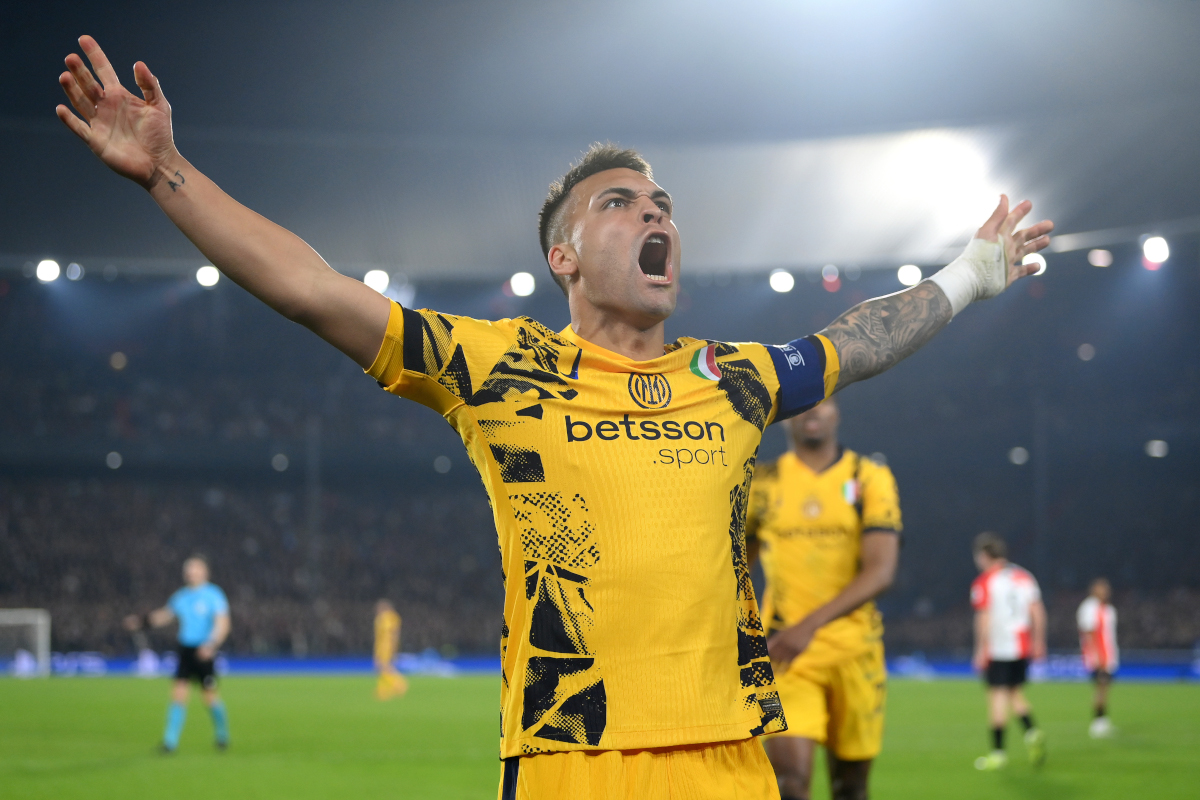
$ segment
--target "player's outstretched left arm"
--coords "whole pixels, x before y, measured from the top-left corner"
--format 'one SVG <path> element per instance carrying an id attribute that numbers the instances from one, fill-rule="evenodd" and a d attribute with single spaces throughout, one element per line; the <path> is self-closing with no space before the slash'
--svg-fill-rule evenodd
<path id="1" fill-rule="evenodd" d="M 133 71 L 140 96 L 123 87 L 107 57 L 93 38 L 85 35 L 78 40 L 93 69 L 75 53 L 68 55 L 59 82 L 76 114 L 64 105 L 57 106 L 56 115 L 110 170 L 143 186 L 172 222 L 229 278 L 285 317 L 306 326 L 365 368 L 373 362 L 385 333 L 390 307 L 388 299 L 358 281 L 335 271 L 300 237 L 235 201 L 180 154 L 173 139 L 171 108 L 157 79 L 143 62 L 136 62 Z"/>
<path id="2" fill-rule="evenodd" d="M 887 370 L 922 347 L 960 311 L 972 302 L 997 295 L 1013 282 L 1036 271 L 1037 265 L 1021 265 L 1023 257 L 1047 247 L 1053 222 L 1044 221 L 1018 231 L 1016 227 L 1032 208 L 1030 201 L 1023 201 L 1010 211 L 1008 198 L 1002 194 L 999 205 L 985 224 L 980 228 L 962 256 L 932 277 L 907 290 L 861 303 L 840 316 L 820 333 L 830 340 L 839 355 L 840 373 L 836 390 Z"/>

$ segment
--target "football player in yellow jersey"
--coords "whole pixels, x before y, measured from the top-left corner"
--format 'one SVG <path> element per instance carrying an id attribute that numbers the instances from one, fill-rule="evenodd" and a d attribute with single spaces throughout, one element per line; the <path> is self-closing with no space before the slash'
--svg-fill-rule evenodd
<path id="1" fill-rule="evenodd" d="M 834 800 L 866 799 L 869 768 L 881 748 L 886 681 L 881 619 L 871 600 L 892 584 L 898 561 L 901 518 L 895 481 L 888 468 L 841 446 L 837 434 L 841 416 L 836 402 L 831 399 L 785 422 L 791 449 L 775 462 L 758 465 L 752 487 L 746 527 L 748 553 L 761 555 L 767 580 L 763 608 L 778 688 L 789 728 L 764 743 L 785 799 L 809 800 L 815 744 L 825 745 Z"/>
<path id="2" fill-rule="evenodd" d="M 138 61 L 133 70 L 140 97 L 125 89 L 95 40 L 79 39 L 92 68 L 71 53 L 59 81 L 76 113 L 60 104 L 57 115 L 110 169 L 138 183 L 217 268 L 275 310 L 306 326 L 354 360 L 389 391 L 435 408 L 459 432 L 491 498 L 506 586 L 502 643 L 502 797 L 777 798 L 775 776 L 755 736 L 786 729 L 745 557 L 744 520 L 757 449 L 765 425 L 800 413 L 839 389 L 887 369 L 919 348 L 971 302 L 995 295 L 1037 267 L 1021 265 L 1022 256 L 1048 246 L 1049 221 L 1016 231 L 1031 205 L 1001 202 L 959 259 L 912 289 L 859 304 L 818 333 L 782 345 L 738 344 L 686 338 L 667 344 L 664 330 L 679 293 L 681 245 L 670 195 L 653 181 L 649 165 L 633 151 L 597 145 L 553 187 L 542 209 L 538 233 L 550 270 L 567 297 L 572 323 L 557 333 L 528 318 L 490 322 L 402 308 L 355 279 L 336 273 L 303 240 L 235 201 L 186 160 L 174 146 L 169 105 L 148 66 Z"/>
<path id="3" fill-rule="evenodd" d="M 399 650 L 400 640 L 401 618 L 388 599 L 379 599 L 376 604 L 374 623 L 374 664 L 379 675 L 376 687 L 376 695 L 378 699 L 385 700 L 404 695 L 408 687 L 407 681 L 394 666 L 393 661 Z"/>

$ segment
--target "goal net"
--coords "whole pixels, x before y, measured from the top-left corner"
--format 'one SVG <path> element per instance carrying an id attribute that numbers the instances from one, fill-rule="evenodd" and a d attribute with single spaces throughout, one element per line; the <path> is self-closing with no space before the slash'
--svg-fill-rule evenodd
<path id="1" fill-rule="evenodd" d="M 0 609 L 0 671 L 20 677 L 49 676 L 51 668 L 50 638 L 51 618 L 49 611 L 42 609 Z"/>

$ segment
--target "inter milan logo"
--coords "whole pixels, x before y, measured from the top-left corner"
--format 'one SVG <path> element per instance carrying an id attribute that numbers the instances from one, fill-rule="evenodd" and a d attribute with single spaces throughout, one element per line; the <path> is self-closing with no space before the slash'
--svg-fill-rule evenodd
<path id="1" fill-rule="evenodd" d="M 628 388 L 631 397 L 640 407 L 648 409 L 658 409 L 668 407 L 672 397 L 672 390 L 666 378 L 660 374 L 640 374 L 634 373 L 629 375 Z"/>
<path id="2" fill-rule="evenodd" d="M 802 505 L 802 509 L 805 516 L 811 519 L 819 517 L 822 511 L 822 507 L 819 501 L 816 497 L 811 496 L 806 499 Z"/>

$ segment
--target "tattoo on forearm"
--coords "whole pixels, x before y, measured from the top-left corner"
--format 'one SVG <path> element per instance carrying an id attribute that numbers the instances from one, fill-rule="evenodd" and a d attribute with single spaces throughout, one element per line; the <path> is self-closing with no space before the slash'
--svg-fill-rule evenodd
<path id="1" fill-rule="evenodd" d="M 927 281 L 905 291 L 863 302 L 841 315 L 821 333 L 831 340 L 839 355 L 840 371 L 837 389 L 885 371 L 926 344 L 953 317 L 950 302 L 936 284 Z"/>
<path id="2" fill-rule="evenodd" d="M 174 193 L 181 185 L 186 183 L 186 179 L 182 175 L 180 171 L 176 170 L 173 174 L 180 179 L 176 182 L 168 179 L 168 184 Z"/>

